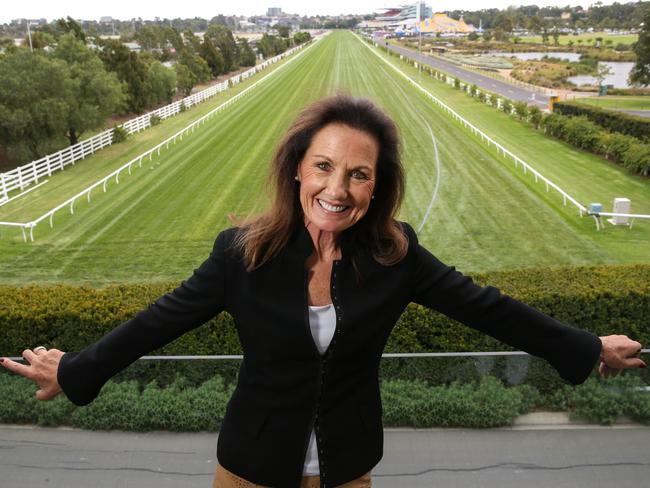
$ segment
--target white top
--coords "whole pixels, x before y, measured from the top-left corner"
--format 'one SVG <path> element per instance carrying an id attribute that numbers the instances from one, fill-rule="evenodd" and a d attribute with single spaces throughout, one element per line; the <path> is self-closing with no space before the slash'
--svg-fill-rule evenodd
<path id="1" fill-rule="evenodd" d="M 333 304 L 322 306 L 309 306 L 309 323 L 313 339 L 321 355 L 325 353 L 333 337 L 336 326 L 336 316 Z M 303 469 L 303 476 L 311 476 L 320 475 L 318 453 L 314 428 L 312 430 Z"/>

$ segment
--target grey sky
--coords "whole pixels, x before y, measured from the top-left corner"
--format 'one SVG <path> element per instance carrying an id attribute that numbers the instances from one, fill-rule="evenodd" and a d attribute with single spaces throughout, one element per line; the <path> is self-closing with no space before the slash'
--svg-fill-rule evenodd
<path id="1" fill-rule="evenodd" d="M 280 7 L 286 12 L 304 15 L 353 14 L 370 13 L 380 7 L 411 3 L 409 0 L 392 2 L 381 0 L 329 0 L 325 2 L 312 2 L 292 0 L 248 0 L 204 2 L 165 2 L 146 0 L 111 0 L 106 2 L 73 0 L 32 0 L 26 1 L 2 0 L 0 11 L 0 23 L 5 23 L 16 18 L 45 18 L 49 20 L 67 16 L 79 19 L 98 20 L 102 16 L 111 16 L 118 19 L 128 19 L 140 17 L 144 19 L 152 19 L 157 16 L 161 18 L 192 17 L 196 16 L 208 19 L 218 14 L 263 15 L 268 7 Z M 544 0 L 534 1 L 492 0 L 488 3 L 480 0 L 442 0 L 426 2 L 441 11 L 452 9 L 475 10 L 486 8 L 505 8 L 510 5 L 536 5 L 540 6 L 559 5 L 581 5 L 585 8 L 596 2 L 588 1 Z M 603 4 L 614 3 L 606 0 Z M 624 0 L 620 3 L 628 3 Z"/>

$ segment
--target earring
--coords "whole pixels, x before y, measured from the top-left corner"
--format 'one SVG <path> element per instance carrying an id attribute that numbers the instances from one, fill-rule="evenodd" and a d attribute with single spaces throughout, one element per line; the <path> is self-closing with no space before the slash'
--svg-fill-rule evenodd
<path id="1" fill-rule="evenodd" d="M 297 175 L 294 177 L 294 180 L 298 181 L 299 183 L 300 179 Z"/>
<path id="2" fill-rule="evenodd" d="M 375 195 L 373 194 L 371 197 L 372 201 L 373 200 L 375 199 Z"/>

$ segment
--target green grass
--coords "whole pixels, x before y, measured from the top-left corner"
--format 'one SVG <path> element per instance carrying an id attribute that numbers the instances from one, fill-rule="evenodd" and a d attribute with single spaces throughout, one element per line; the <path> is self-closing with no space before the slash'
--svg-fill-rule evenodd
<path id="1" fill-rule="evenodd" d="M 5 283 L 68 282 L 94 284 L 182 279 L 208 254 L 217 231 L 230 226 L 228 214 L 243 215 L 261 209 L 267 200 L 265 177 L 274 146 L 302 106 L 337 90 L 373 98 L 395 119 L 401 131 L 408 186 L 401 217 L 421 229 L 420 240 L 438 256 L 465 271 L 571 264 L 649 262 L 650 225 L 638 222 L 632 230 L 611 228 L 599 233 L 590 219 L 579 219 L 575 210 L 563 207 L 558 196 L 547 193 L 446 116 L 349 33 L 335 32 L 312 47 L 307 53 L 186 138 L 129 175 L 124 174 L 119 185 L 111 184 L 107 193 L 96 192 L 90 205 L 80 199 L 72 216 L 66 210 L 56 215 L 53 230 L 44 222 L 35 229 L 36 242 L 24 244 L 19 231 L 3 229 L 0 241 L 0 280 Z M 583 201 L 604 201 L 618 195 L 632 198 L 635 211 L 650 210 L 650 184 L 596 158 L 549 139 L 518 122 L 422 74 L 422 82 L 456 108 Z M 0 220 L 27 218 L 68 198 L 65 185 L 76 185 L 79 178 L 67 170 L 13 206 L 0 207 Z M 82 161 L 73 169 L 92 182 L 129 158 L 125 154 L 112 164 L 108 150 L 97 155 L 104 162 Z M 169 120 L 131 140 L 133 155 L 155 144 Z M 429 127 L 435 135 L 440 157 L 439 181 Z M 437 183 L 438 191 L 427 220 L 423 220 Z M 418 76 L 416 71 L 401 64 L 404 70 Z M 182 116 L 198 113 L 199 107 Z"/>
<path id="2" fill-rule="evenodd" d="M 639 110 L 650 110 L 650 96 L 643 97 L 623 96 L 604 96 L 600 97 L 584 97 L 575 99 L 575 102 L 582 104 L 586 104 L 608 109 Z"/>
<path id="3" fill-rule="evenodd" d="M 582 40 L 582 45 L 592 45 L 596 42 L 595 39 L 602 36 L 603 43 L 607 40 L 611 40 L 614 47 L 619 43 L 628 44 L 632 44 L 638 40 L 638 34 L 622 35 L 610 35 L 605 32 L 594 32 L 592 33 L 586 33 L 578 35 L 561 35 L 558 40 L 560 45 L 568 45 L 569 41 L 573 41 L 574 45 L 579 45 L 577 41 Z M 521 42 L 530 43 L 537 43 L 542 44 L 542 36 L 527 36 L 525 37 L 521 37 Z M 549 45 L 553 44 L 554 40 L 552 36 L 549 36 Z"/>

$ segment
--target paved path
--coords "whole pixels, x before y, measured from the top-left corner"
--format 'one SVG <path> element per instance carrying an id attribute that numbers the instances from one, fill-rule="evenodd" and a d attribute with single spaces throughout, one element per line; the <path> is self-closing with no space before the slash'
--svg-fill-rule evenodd
<path id="1" fill-rule="evenodd" d="M 649 427 L 565 429 L 555 425 L 548 429 L 538 426 L 511 429 L 472 430 L 467 429 L 387 430 L 385 434 L 385 456 L 373 472 L 373 488 L 474 488 L 609 488 L 650 487 L 650 454 L 648 447 Z M 0 488 L 179 488 L 210 487 L 215 465 L 216 434 L 94 432 L 60 428 L 56 429 L 15 426 L 0 426 Z"/>
<path id="2" fill-rule="evenodd" d="M 516 86 L 512 84 L 483 75 L 438 58 L 434 58 L 405 48 L 388 43 L 382 39 L 374 39 L 381 46 L 386 46 L 393 51 L 430 66 L 434 68 L 440 69 L 458 77 L 464 81 L 475 84 L 479 87 L 494 93 L 498 93 L 514 101 L 525 101 L 531 104 L 535 104 L 541 109 L 548 108 L 549 96 L 543 92 Z"/>

